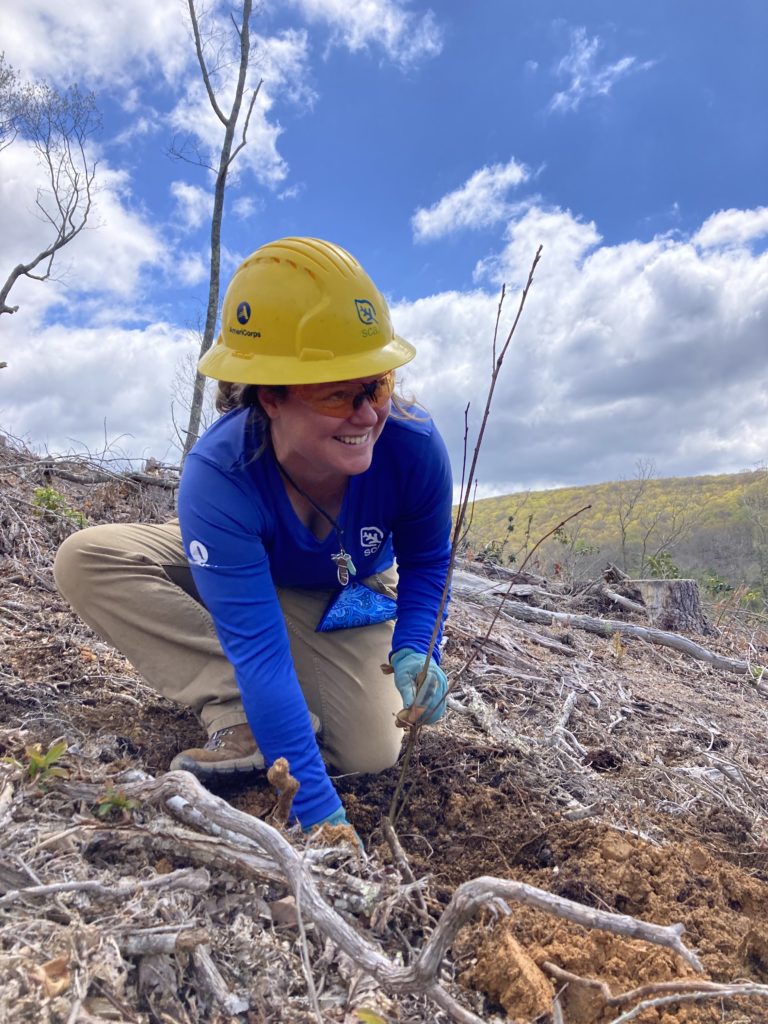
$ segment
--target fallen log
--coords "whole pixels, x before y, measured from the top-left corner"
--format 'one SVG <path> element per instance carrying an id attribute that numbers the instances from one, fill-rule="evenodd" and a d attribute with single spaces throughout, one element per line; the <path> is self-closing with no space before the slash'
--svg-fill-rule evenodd
<path id="1" fill-rule="evenodd" d="M 616 634 L 631 636 L 652 643 L 674 649 L 695 659 L 704 661 L 719 670 L 747 676 L 749 681 L 761 694 L 768 695 L 768 679 L 762 682 L 767 669 L 752 662 L 728 658 L 710 651 L 697 643 L 677 634 L 656 629 L 632 624 L 620 620 L 595 618 L 591 616 L 554 612 L 529 606 L 520 602 L 503 601 L 502 615 L 538 624 L 551 625 L 559 624 L 567 628 L 577 628 L 609 638 Z"/>

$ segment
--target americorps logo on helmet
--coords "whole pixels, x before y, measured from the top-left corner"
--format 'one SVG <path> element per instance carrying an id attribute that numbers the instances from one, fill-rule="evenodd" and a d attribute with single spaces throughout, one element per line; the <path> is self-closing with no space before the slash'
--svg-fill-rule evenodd
<path id="1" fill-rule="evenodd" d="M 238 306 L 236 316 L 240 324 L 244 325 L 248 323 L 251 315 L 251 307 L 247 302 L 243 301 Z"/>
<path id="2" fill-rule="evenodd" d="M 383 531 L 379 528 L 375 526 L 361 527 L 360 536 L 360 542 L 366 557 L 376 553 L 382 544 L 384 537 Z"/>
<path id="3" fill-rule="evenodd" d="M 203 566 L 207 564 L 209 555 L 206 547 L 200 541 L 192 540 L 189 546 L 189 560 L 198 566 Z"/>
<path id="4" fill-rule="evenodd" d="M 233 327 L 229 327 L 229 333 L 241 336 L 260 338 L 262 336 L 260 331 L 240 329 Z"/>
<path id="5" fill-rule="evenodd" d="M 357 310 L 357 314 L 361 322 L 366 325 L 377 323 L 376 311 L 373 303 L 368 300 L 362 299 L 355 299 L 355 303 Z"/>

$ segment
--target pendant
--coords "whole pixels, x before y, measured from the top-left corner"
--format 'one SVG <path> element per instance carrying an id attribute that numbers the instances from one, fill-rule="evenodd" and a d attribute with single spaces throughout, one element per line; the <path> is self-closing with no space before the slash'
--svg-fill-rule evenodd
<path id="1" fill-rule="evenodd" d="M 343 546 L 337 554 L 331 556 L 337 570 L 337 577 L 339 584 L 343 587 L 349 583 L 350 575 L 357 575 L 357 570 L 350 555 L 344 551 Z"/>

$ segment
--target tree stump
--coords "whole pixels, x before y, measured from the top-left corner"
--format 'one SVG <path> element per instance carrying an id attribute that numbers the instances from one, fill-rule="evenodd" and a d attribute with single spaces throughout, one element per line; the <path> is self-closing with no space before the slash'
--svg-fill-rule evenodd
<path id="1" fill-rule="evenodd" d="M 687 579 L 655 579 L 633 580 L 631 585 L 639 590 L 648 615 L 650 625 L 661 630 L 676 632 L 693 632 L 711 636 L 716 632 L 709 623 L 702 608 L 697 580 Z"/>

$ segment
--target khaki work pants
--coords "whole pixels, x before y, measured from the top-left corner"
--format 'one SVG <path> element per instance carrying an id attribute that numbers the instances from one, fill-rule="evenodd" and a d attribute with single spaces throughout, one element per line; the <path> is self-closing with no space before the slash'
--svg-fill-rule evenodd
<path id="1" fill-rule="evenodd" d="M 69 536 L 58 551 L 54 568 L 56 582 L 61 592 L 88 625 L 122 653 L 153 688 L 165 696 L 196 711 L 209 733 L 247 721 L 232 667 L 222 651 L 211 617 L 198 596 L 182 545 L 178 522 L 163 524 L 112 524 L 92 527 Z M 278 596 L 288 629 L 293 660 L 308 707 L 321 721 L 321 746 L 328 761 L 340 772 L 378 772 L 396 763 L 403 737 L 394 720 L 402 704 L 391 677 L 382 673 L 380 665 L 387 663 L 393 628 L 393 622 L 320 634 L 314 630 L 333 592 L 278 587 Z M 370 586 L 395 598 L 397 575 L 394 568 L 364 580 Z"/>

